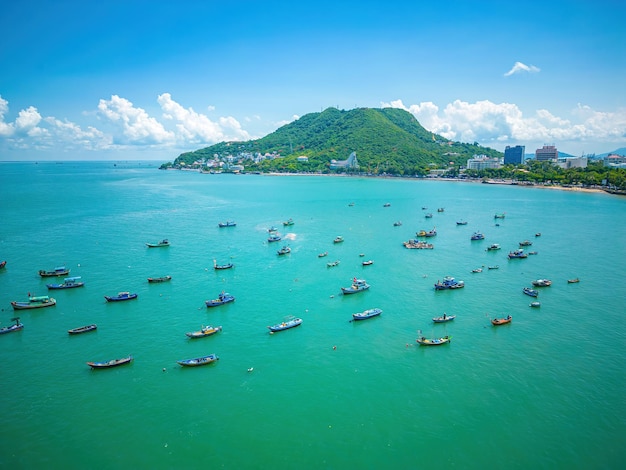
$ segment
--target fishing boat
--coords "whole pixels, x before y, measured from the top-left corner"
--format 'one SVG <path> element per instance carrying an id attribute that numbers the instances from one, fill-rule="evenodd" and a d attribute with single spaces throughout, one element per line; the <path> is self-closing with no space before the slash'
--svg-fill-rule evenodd
<path id="1" fill-rule="evenodd" d="M 318 256 L 318 257 L 322 258 L 320 257 L 326 257 L 328 254 L 327 250 L 326 252 L 319 253 Z"/>
<path id="2" fill-rule="evenodd" d="M 221 264 L 217 264 L 216 260 L 214 260 L 214 269 L 217 270 L 221 270 L 230 269 L 234 267 L 234 264 L 232 263 Z"/>
<path id="3" fill-rule="evenodd" d="M 350 287 L 341 287 L 341 290 L 344 295 L 357 293 L 366 290 L 370 288 L 370 285 L 363 279 L 358 279 L 355 277 Z"/>
<path id="4" fill-rule="evenodd" d="M 56 299 L 46 296 L 34 296 L 30 297 L 28 301 L 12 301 L 11 304 L 14 310 L 21 310 L 41 308 L 48 307 L 56 305 Z"/>
<path id="5" fill-rule="evenodd" d="M 437 212 L 444 212 L 445 209 L 442 207 L 440 208 L 439 209 L 438 207 Z"/>
<path id="6" fill-rule="evenodd" d="M 283 222 L 283 226 L 289 226 L 294 225 L 294 222 L 292 218 L 287 219 L 289 220 Z"/>
<path id="7" fill-rule="evenodd" d="M 539 253 L 536 251 L 532 251 L 528 252 L 528 255 L 536 255 Z"/>
<path id="8" fill-rule="evenodd" d="M 146 243 L 146 246 L 150 248 L 167 247 L 171 246 L 170 245 L 170 241 L 169 243 L 168 239 L 164 239 L 159 242 L 155 243 Z"/>
<path id="9" fill-rule="evenodd" d="M 529 287 L 524 287 L 523 289 L 523 293 L 532 297 L 537 297 L 539 292 Z"/>
<path id="10" fill-rule="evenodd" d="M 397 221 L 392 225 L 397 226 L 402 226 L 402 222 L 401 221 Z"/>
<path id="11" fill-rule="evenodd" d="M 567 282 L 570 283 L 576 283 L 580 282 L 579 279 L 580 278 L 574 278 L 572 279 L 568 279 Z"/>
<path id="12" fill-rule="evenodd" d="M 471 236 L 471 240 L 482 240 L 486 237 L 482 233 L 477 231 L 478 232 L 474 232 Z"/>
<path id="13" fill-rule="evenodd" d="M 84 286 L 84 282 L 80 281 L 81 277 L 77 276 L 75 277 L 71 277 L 65 278 L 63 283 L 59 284 L 48 284 L 45 286 L 49 289 L 61 289 L 76 288 Z"/>
<path id="14" fill-rule="evenodd" d="M 15 324 L 5 327 L 1 327 L 0 330 L 0 334 L 3 334 L 12 332 L 17 331 L 23 329 L 24 325 L 20 322 L 20 318 L 19 317 L 15 317 L 10 320 L 15 322 Z"/>
<path id="15" fill-rule="evenodd" d="M 279 229 L 274 226 L 272 226 L 268 229 L 268 233 L 277 232 L 278 230 Z"/>
<path id="16" fill-rule="evenodd" d="M 425 216 L 425 218 L 432 218 L 433 216 L 433 214 L 431 213 L 426 213 Z"/>
<path id="17" fill-rule="evenodd" d="M 547 287 L 552 285 L 552 281 L 548 279 L 538 279 L 532 281 L 532 285 L 538 287 Z"/>
<path id="18" fill-rule="evenodd" d="M 516 250 L 509 252 L 508 257 L 510 259 L 523 259 L 528 257 L 528 254 L 525 253 L 523 249 L 516 249 Z"/>
<path id="19" fill-rule="evenodd" d="M 510 323 L 512 320 L 512 319 L 511 315 L 509 315 L 505 318 L 495 318 L 490 320 L 492 324 L 492 325 L 496 326 Z"/>
<path id="20" fill-rule="evenodd" d="M 206 306 L 209 307 L 214 307 L 222 305 L 231 302 L 235 301 L 235 297 L 230 294 L 225 292 L 221 292 L 218 297 L 218 298 L 210 300 L 205 301 Z"/>
<path id="21" fill-rule="evenodd" d="M 270 242 L 268 243 L 277 242 L 281 240 L 281 237 L 276 233 L 272 233 L 268 238 L 267 241 Z"/>
<path id="22" fill-rule="evenodd" d="M 364 266 L 372 265 L 373 264 L 373 260 L 365 260 L 367 261 L 363 261 L 362 264 Z"/>
<path id="23" fill-rule="evenodd" d="M 193 339 L 201 338 L 210 336 L 215 334 L 222 330 L 222 326 L 212 327 L 214 326 L 203 326 L 200 331 L 186 332 L 186 336 Z"/>
<path id="24" fill-rule="evenodd" d="M 385 207 L 389 207 L 392 205 L 390 203 L 386 203 L 382 206 Z"/>
<path id="25" fill-rule="evenodd" d="M 421 237 L 433 237 L 437 235 L 436 229 L 434 227 L 433 229 L 428 231 L 424 230 L 421 230 L 416 233 L 416 236 Z"/>
<path id="26" fill-rule="evenodd" d="M 471 271 L 473 273 L 480 273 L 484 270 L 481 268 L 476 268 Z"/>
<path id="27" fill-rule="evenodd" d="M 159 277 L 151 277 L 147 278 L 148 282 L 151 283 L 158 283 L 167 282 L 171 280 L 171 276 L 169 275 L 165 276 Z"/>
<path id="28" fill-rule="evenodd" d="M 495 219 L 504 219 L 505 217 L 505 213 L 496 213 L 494 216 Z"/>
<path id="29" fill-rule="evenodd" d="M 378 316 L 382 313 L 382 309 L 378 308 L 371 308 L 373 309 L 368 309 L 362 312 L 352 314 L 353 320 L 356 321 L 364 320 Z"/>
<path id="30" fill-rule="evenodd" d="M 113 296 L 104 296 L 107 302 L 110 302 L 123 301 L 136 299 L 139 296 L 135 293 L 131 293 L 126 291 L 124 292 L 119 292 L 117 295 Z"/>
<path id="31" fill-rule="evenodd" d="M 534 301 L 529 304 L 530 307 L 537 308 L 541 306 L 540 302 L 536 301 Z"/>
<path id="32" fill-rule="evenodd" d="M 94 324 L 90 324 L 92 325 L 88 325 L 68 330 L 68 334 L 73 335 L 84 333 L 96 330 L 98 325 Z"/>
<path id="33" fill-rule="evenodd" d="M 284 246 L 279 250 L 277 252 L 278 255 L 283 255 L 287 254 L 291 252 L 291 248 L 287 246 Z"/>
<path id="34" fill-rule="evenodd" d="M 222 228 L 229 227 L 233 227 L 237 225 L 236 222 L 232 221 L 228 221 L 224 222 L 220 222 L 218 223 L 218 227 Z"/>
<path id="35" fill-rule="evenodd" d="M 335 243 L 342 243 L 344 240 L 343 236 L 338 236 L 332 241 Z"/>
<path id="36" fill-rule="evenodd" d="M 336 260 L 332 262 L 327 262 L 327 267 L 333 267 L 337 266 L 340 262 L 339 260 Z"/>
<path id="37" fill-rule="evenodd" d="M 441 316 L 432 318 L 433 322 L 436 323 L 443 323 L 451 321 L 455 319 L 456 317 L 456 315 L 448 315 L 445 313 Z"/>
<path id="38" fill-rule="evenodd" d="M 5 267 L 7 263 L 7 261 L 5 260 L 1 262 L 0 263 L 0 269 L 5 268 Z"/>
<path id="39" fill-rule="evenodd" d="M 535 232 L 535 237 L 540 237 L 541 235 L 540 231 L 539 233 L 538 231 L 536 234 Z"/>
<path id="40" fill-rule="evenodd" d="M 405 242 L 403 242 L 403 245 L 408 249 L 433 249 L 434 245 L 433 244 L 422 241 L 415 239 L 411 240 L 409 240 Z"/>
<path id="41" fill-rule="evenodd" d="M 464 281 L 460 280 L 458 281 L 453 277 L 447 276 L 443 278 L 443 282 L 438 280 L 434 285 L 435 290 L 439 290 L 456 289 L 464 287 Z"/>
<path id="42" fill-rule="evenodd" d="M 530 246 L 532 245 L 532 242 L 528 240 L 523 240 L 525 241 L 519 242 L 519 246 L 521 247 Z"/>
<path id="43" fill-rule="evenodd" d="M 98 369 L 115 367 L 121 365 L 128 364 L 133 361 L 133 356 L 128 356 L 128 357 L 101 362 L 86 362 L 92 369 Z"/>
<path id="44" fill-rule="evenodd" d="M 417 343 L 423 346 L 434 346 L 446 344 L 450 343 L 450 341 L 452 337 L 448 335 L 438 338 L 433 338 L 429 339 L 422 336 L 416 339 Z"/>
<path id="45" fill-rule="evenodd" d="M 490 251 L 494 251 L 502 249 L 498 243 L 493 243 L 485 250 Z"/>
<path id="46" fill-rule="evenodd" d="M 268 327 L 271 333 L 288 329 L 301 325 L 302 319 L 291 316 L 282 322 Z"/>
<path id="47" fill-rule="evenodd" d="M 495 265 L 491 266 L 488 266 L 488 269 L 491 270 L 499 269 L 499 265 Z"/>
<path id="48" fill-rule="evenodd" d="M 52 270 L 48 271 L 44 270 L 39 270 L 38 274 L 42 277 L 67 276 L 70 272 L 70 269 L 64 266 L 59 266 L 61 267 L 57 267 Z"/>
<path id="49" fill-rule="evenodd" d="M 458 226 L 466 225 L 469 223 L 466 221 L 457 221 L 456 224 Z"/>
<path id="50" fill-rule="evenodd" d="M 199 366 L 208 365 L 220 359 L 216 354 L 210 354 L 210 355 L 189 359 L 176 361 L 178 364 L 184 367 L 195 367 Z"/>

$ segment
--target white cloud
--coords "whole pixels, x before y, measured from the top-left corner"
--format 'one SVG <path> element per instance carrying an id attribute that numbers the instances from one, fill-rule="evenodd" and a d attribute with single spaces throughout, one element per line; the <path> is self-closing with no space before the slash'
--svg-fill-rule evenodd
<path id="1" fill-rule="evenodd" d="M 5 123 L 4 118 L 5 114 L 9 111 L 8 105 L 8 101 L 2 98 L 0 94 L 0 137 L 5 136 L 3 137 L 10 136 L 14 131 L 14 126 L 10 124 Z"/>
<path id="2" fill-rule="evenodd" d="M 515 62 L 514 66 L 509 71 L 504 74 L 505 77 L 510 76 L 517 73 L 524 72 L 535 73 L 540 71 L 541 70 L 537 67 L 533 65 L 527 65 L 523 63 L 519 62 Z"/>

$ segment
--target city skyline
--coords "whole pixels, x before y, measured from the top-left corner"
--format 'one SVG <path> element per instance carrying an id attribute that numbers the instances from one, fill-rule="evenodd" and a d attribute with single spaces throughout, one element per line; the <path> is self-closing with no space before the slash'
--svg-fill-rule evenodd
<path id="1" fill-rule="evenodd" d="M 377 0 L 350 3 L 234 2 L 224 3 L 191 1 L 174 5 L 164 2 L 109 2 L 99 5 L 69 0 L 51 4 L 37 0 L 26 5 L 6 4 L 1 21 L 5 37 L 0 48 L 0 160 L 90 160 L 127 159 L 173 161 L 181 152 L 194 150 L 223 141 L 257 139 L 306 114 L 334 107 L 341 109 L 393 107 L 407 110 L 428 130 L 454 141 L 477 143 L 504 152 L 506 146 L 524 145 L 528 154 L 548 143 L 569 155 L 600 154 L 626 147 L 626 94 L 622 79 L 626 71 L 626 40 L 619 26 L 626 18 L 626 4 L 607 0 L 597 2 L 531 1 L 522 6 L 489 0 L 479 3 L 450 0 L 438 4 L 397 6 Z"/>

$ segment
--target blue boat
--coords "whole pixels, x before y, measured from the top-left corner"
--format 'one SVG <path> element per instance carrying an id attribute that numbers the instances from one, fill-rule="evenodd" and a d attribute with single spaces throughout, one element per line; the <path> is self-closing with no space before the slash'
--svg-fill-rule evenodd
<path id="1" fill-rule="evenodd" d="M 453 277 L 447 276 L 443 278 L 443 281 L 439 281 L 436 283 L 434 285 L 435 290 L 439 290 L 456 289 L 464 287 L 464 281 L 458 281 Z"/>
<path id="2" fill-rule="evenodd" d="M 303 319 L 290 316 L 284 321 L 278 324 L 274 325 L 268 327 L 271 333 L 288 329 L 301 325 Z"/>
<path id="3" fill-rule="evenodd" d="M 135 299 L 139 296 L 135 293 L 125 292 L 120 292 L 115 296 L 104 296 L 107 302 L 123 301 Z"/>
<path id="4" fill-rule="evenodd" d="M 523 249 L 516 249 L 516 250 L 509 252 L 508 257 L 510 259 L 520 259 L 527 258 L 528 254 L 525 253 Z"/>
<path id="5" fill-rule="evenodd" d="M 193 367 L 207 365 L 219 360 L 219 357 L 215 354 L 210 354 L 210 355 L 189 359 L 177 361 L 178 364 L 184 367 Z"/>
<path id="6" fill-rule="evenodd" d="M 537 297 L 539 292 L 529 287 L 524 287 L 523 289 L 523 293 L 532 297 Z"/>
<path id="7" fill-rule="evenodd" d="M 221 264 L 222 265 L 217 264 L 216 260 L 214 260 L 214 269 L 217 270 L 221 270 L 230 269 L 234 267 L 234 265 L 233 263 Z"/>
<path id="8" fill-rule="evenodd" d="M 277 252 L 278 255 L 283 255 L 287 254 L 291 252 L 291 248 L 287 246 L 284 246 L 279 250 Z"/>
<path id="9" fill-rule="evenodd" d="M 118 366 L 128 364 L 133 361 L 133 356 L 128 356 L 128 357 L 101 362 L 87 362 L 88 365 L 93 369 L 109 368 Z"/>
<path id="10" fill-rule="evenodd" d="M 214 307 L 222 305 L 231 302 L 235 301 L 235 297 L 228 293 L 223 292 L 221 293 L 220 293 L 217 299 L 214 299 L 205 301 L 206 306 L 209 307 Z"/>
<path id="11" fill-rule="evenodd" d="M 433 346 L 447 344 L 451 341 L 451 336 L 447 335 L 439 338 L 435 338 L 429 339 L 422 336 L 416 339 L 416 342 L 424 346 Z"/>
<path id="12" fill-rule="evenodd" d="M 378 308 L 371 308 L 373 309 L 369 309 L 362 312 L 352 314 L 353 320 L 356 321 L 364 320 L 378 316 L 383 312 L 382 309 Z"/>
<path id="13" fill-rule="evenodd" d="M 344 295 L 357 293 L 365 290 L 369 289 L 370 285 L 363 279 L 358 279 L 355 277 L 350 287 L 341 287 L 341 290 Z"/>
<path id="14" fill-rule="evenodd" d="M 281 241 L 281 237 L 278 234 L 274 232 L 269 236 L 267 240 L 269 243 Z"/>
<path id="15" fill-rule="evenodd" d="M 481 233 L 477 231 L 478 232 L 474 232 L 471 237 L 471 240 L 482 240 L 485 238 L 484 234 Z"/>
<path id="16" fill-rule="evenodd" d="M 48 284 L 45 286 L 49 289 L 62 289 L 75 288 L 84 286 L 84 282 L 80 281 L 81 277 L 79 276 L 73 277 L 65 278 L 63 283 L 59 284 Z"/>
<path id="17" fill-rule="evenodd" d="M 443 323 L 451 321 L 455 319 L 456 317 L 456 315 L 448 315 L 445 313 L 441 316 L 432 318 L 433 322 L 436 323 Z"/>
<path id="18" fill-rule="evenodd" d="M 15 322 L 15 324 L 5 327 L 1 327 L 0 330 L 0 334 L 3 334 L 12 332 L 17 331 L 23 329 L 24 326 L 20 321 L 19 317 L 15 317 L 10 320 Z"/>

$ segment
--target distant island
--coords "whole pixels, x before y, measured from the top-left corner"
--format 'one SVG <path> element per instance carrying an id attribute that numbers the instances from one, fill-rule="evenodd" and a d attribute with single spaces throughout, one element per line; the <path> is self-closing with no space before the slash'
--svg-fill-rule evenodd
<path id="1" fill-rule="evenodd" d="M 528 161 L 521 165 L 510 165 L 482 170 L 465 169 L 468 160 L 474 158 L 503 158 L 503 153 L 479 144 L 451 141 L 427 130 L 408 111 L 392 108 L 358 108 L 349 111 L 329 108 L 319 113 L 309 113 L 266 136 L 257 140 L 223 142 L 191 152 L 182 153 L 174 161 L 163 164 L 160 169 L 194 170 L 210 173 L 276 173 L 299 174 L 341 174 L 371 176 L 432 177 L 508 181 L 512 184 L 545 184 L 576 187 L 592 187 L 619 193 L 626 191 L 626 169 L 604 167 L 602 161 L 590 162 L 587 168 L 561 169 L 547 162 Z"/>

